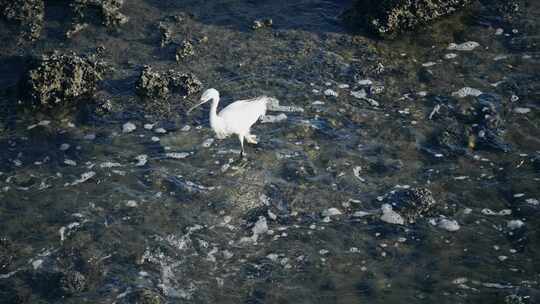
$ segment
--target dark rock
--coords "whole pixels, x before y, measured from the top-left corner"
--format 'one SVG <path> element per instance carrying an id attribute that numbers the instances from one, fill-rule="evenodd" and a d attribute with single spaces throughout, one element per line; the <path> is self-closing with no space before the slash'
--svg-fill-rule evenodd
<path id="1" fill-rule="evenodd" d="M 160 46 L 163 48 L 172 42 L 172 33 L 168 26 L 165 24 L 160 22 L 159 27 L 161 39 L 160 42 Z"/>
<path id="2" fill-rule="evenodd" d="M 159 304 L 164 303 L 164 302 L 160 294 L 148 289 L 142 289 L 134 292 L 130 294 L 128 298 L 129 302 L 129 303 L 138 304 Z"/>
<path id="3" fill-rule="evenodd" d="M 473 128 L 472 126 L 474 141 L 473 147 L 479 149 L 492 149 L 505 152 L 509 152 L 511 150 L 511 146 L 504 141 L 503 137 L 505 132 L 504 127 L 504 122 L 500 115 L 502 108 L 502 102 L 499 96 L 492 94 L 482 94 L 476 98 L 476 102 L 473 113 Z"/>
<path id="4" fill-rule="evenodd" d="M 105 65 L 101 62 L 91 57 L 82 57 L 73 53 L 61 54 L 56 52 L 52 54 L 43 56 L 37 63 L 35 68 L 31 69 L 27 74 L 25 86 L 27 86 L 27 93 L 35 105 L 50 108 L 62 103 L 68 103 L 76 100 L 82 97 L 88 97 L 92 95 L 96 89 L 98 81 L 102 80 L 105 70 Z"/>
<path id="5" fill-rule="evenodd" d="M 13 183 L 19 187 L 29 187 L 36 183 L 37 182 L 37 178 L 31 174 L 30 174 L 26 172 L 17 172 L 13 177 Z"/>
<path id="6" fill-rule="evenodd" d="M 26 288 L 22 286 L 13 280 L 9 279 L 2 279 L 0 282 L 0 303 L 12 304 L 16 304 L 31 303 L 30 300 L 31 293 L 30 289 Z"/>
<path id="7" fill-rule="evenodd" d="M 293 181 L 304 181 L 310 178 L 315 176 L 317 172 L 315 167 L 311 163 L 307 161 L 300 161 L 302 162 L 294 161 L 287 161 L 283 166 L 283 176 L 286 180 Z"/>
<path id="8" fill-rule="evenodd" d="M 86 284 L 86 279 L 84 275 L 77 271 L 70 270 L 63 273 L 59 281 L 59 287 L 61 291 L 65 294 L 70 295 L 78 293 L 84 291 Z"/>
<path id="9" fill-rule="evenodd" d="M 436 203 L 430 190 L 423 188 L 413 188 L 409 189 L 399 190 L 390 194 L 384 199 L 385 203 L 391 204 L 394 211 L 398 212 L 407 222 L 412 223 L 416 222 L 419 218 L 424 216 Z"/>
<path id="10" fill-rule="evenodd" d="M 467 129 L 461 124 L 454 121 L 445 126 L 442 130 L 436 131 L 432 139 L 434 146 L 438 149 L 442 150 L 447 155 L 453 155 L 453 156 L 465 154 L 467 152 L 469 141 Z"/>
<path id="11" fill-rule="evenodd" d="M 471 0 L 356 0 L 351 8 L 344 15 L 345 21 L 352 25 L 358 25 L 366 28 L 377 35 L 390 38 L 401 32 L 411 29 L 439 18 L 453 13 L 471 2 Z"/>
<path id="12" fill-rule="evenodd" d="M 15 22 L 20 26 L 24 36 L 27 40 L 33 41 L 39 38 L 42 30 L 44 17 L 44 0 L 0 0 L 0 15 L 9 21 Z"/>
<path id="13" fill-rule="evenodd" d="M 11 269 L 11 265 L 15 257 L 16 253 L 13 243 L 8 239 L 4 237 L 0 238 L 0 274 L 8 273 Z"/>
<path id="14" fill-rule="evenodd" d="M 98 17 L 102 20 L 102 24 L 108 27 L 117 27 L 129 21 L 129 18 L 120 12 L 120 10 L 125 2 L 122 0 L 74 0 L 71 4 L 75 18 L 75 23 L 83 23 L 86 21 L 91 21 L 95 18 L 91 13 L 96 10 L 100 13 Z"/>

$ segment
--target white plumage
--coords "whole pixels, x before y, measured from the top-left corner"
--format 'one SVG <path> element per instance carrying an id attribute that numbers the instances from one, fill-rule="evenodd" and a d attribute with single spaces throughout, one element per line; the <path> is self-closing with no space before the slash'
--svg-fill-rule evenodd
<path id="1" fill-rule="evenodd" d="M 241 158 L 244 154 L 244 148 L 243 143 L 245 139 L 248 143 L 257 144 L 256 136 L 250 133 L 251 126 L 260 118 L 265 115 L 267 108 L 267 103 L 272 98 L 262 96 L 251 99 L 235 101 L 227 106 L 218 113 L 217 112 L 220 97 L 218 91 L 212 88 L 207 90 L 202 94 L 200 103 L 188 110 L 188 113 L 197 107 L 211 100 L 212 102 L 209 115 L 211 128 L 213 129 L 218 139 L 223 139 L 233 134 L 237 135 L 241 144 Z"/>

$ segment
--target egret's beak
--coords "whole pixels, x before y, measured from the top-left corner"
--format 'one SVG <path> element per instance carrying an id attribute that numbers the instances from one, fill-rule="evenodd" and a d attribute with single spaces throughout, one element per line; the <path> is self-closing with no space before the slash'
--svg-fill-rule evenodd
<path id="1" fill-rule="evenodd" d="M 191 111 L 198 107 L 207 102 L 207 100 L 202 100 L 201 102 L 190 108 L 187 112 L 187 114 L 190 114 Z"/>

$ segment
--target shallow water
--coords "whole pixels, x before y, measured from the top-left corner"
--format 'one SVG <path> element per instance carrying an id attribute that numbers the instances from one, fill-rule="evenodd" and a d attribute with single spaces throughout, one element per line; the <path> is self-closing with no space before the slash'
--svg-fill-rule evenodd
<path id="1" fill-rule="evenodd" d="M 337 16 L 349 5 L 344 1 L 289 1 L 285 4 L 267 1 L 260 5 L 250 1 L 143 1 L 129 1 L 122 10 L 131 20 L 116 32 L 94 24 L 68 41 L 58 35 L 66 25 L 62 3 L 50 1 L 43 38 L 27 49 L 10 43 L 2 46 L 0 148 L 0 294 L 7 303 L 158 303 L 156 299 L 169 303 L 370 303 L 437 302 L 446 303 L 536 303 L 540 300 L 539 273 L 540 152 L 539 129 L 539 4 L 531 3 L 518 17 L 506 22 L 483 5 L 476 5 L 472 13 L 452 17 L 395 41 L 380 41 L 343 29 Z M 113 68 L 97 93 L 112 100 L 111 112 L 80 111 L 78 115 L 28 114 L 12 106 L 14 88 L 24 69 L 18 54 L 37 54 L 54 49 L 90 52 L 100 45 L 105 47 L 104 58 Z M 159 104 L 147 106 L 135 94 L 135 81 L 145 63 L 159 69 L 174 68 L 195 73 L 207 88 L 216 87 L 223 97 L 222 103 L 262 94 L 276 97 L 282 106 L 300 106 L 304 111 L 287 112 L 285 121 L 255 125 L 252 131 L 260 137 L 258 146 L 247 146 L 247 160 L 239 160 L 237 139 L 215 140 L 208 124 L 206 106 L 187 116 L 183 113 L 199 96 L 174 97 L 165 112 Z M 504 133 L 501 137 L 510 149 L 506 152 L 470 138 L 457 150 L 436 143 L 454 123 L 475 131 L 479 123 L 469 111 L 484 99 L 494 100 Z M 381 203 L 390 192 L 419 186 L 431 190 L 437 206 L 414 224 L 397 225 L 380 221 Z M 159 21 L 173 29 L 173 41 L 193 40 L 195 55 L 176 64 L 173 45 L 160 48 Z M 84 276 L 84 286 L 71 293 L 61 289 L 74 271 Z M 480 46 L 471 51 L 446 50 L 450 43 L 477 41 Z M 467 86 L 492 95 L 460 98 L 453 93 Z M 251 30 L 252 21 L 261 18 L 273 18 L 273 27 Z M 457 221 L 458 231 L 447 231 L 438 225 L 442 217 Z M 123 134 L 122 125 L 130 120 L 137 130 Z M 372 101 L 350 95 L 364 89 Z M 328 208 L 338 208 L 340 214 L 325 217 Z M 358 210 L 371 213 L 364 217 L 353 216 Z M 182 15 L 182 22 L 171 20 L 170 15 Z M 324 95 L 329 88 L 338 96 Z M 156 124 L 150 131 L 143 124 Z M 515 229 L 516 219 L 524 225 Z M 160 126 L 168 132 L 154 132 Z"/>

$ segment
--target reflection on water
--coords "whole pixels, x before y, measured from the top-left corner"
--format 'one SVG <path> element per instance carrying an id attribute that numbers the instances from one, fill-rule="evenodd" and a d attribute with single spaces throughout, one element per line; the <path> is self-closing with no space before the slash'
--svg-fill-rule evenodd
<path id="1" fill-rule="evenodd" d="M 80 115 L 27 115 L 12 106 L 14 78 L 21 76 L 17 69 L 1 69 L 0 169 L 0 296 L 7 303 L 392 303 L 437 301 L 447 303 L 536 303 L 539 299 L 539 279 L 540 143 L 538 139 L 539 88 L 538 25 L 540 10 L 534 2 L 515 19 L 504 21 L 490 9 L 479 5 L 472 16 L 456 16 L 394 42 L 375 41 L 347 33 L 335 20 L 347 3 L 314 0 L 284 3 L 264 2 L 264 11 L 251 1 L 185 2 L 132 1 L 123 8 L 131 23 L 117 32 L 93 25 L 68 42 L 60 44 L 53 14 L 43 39 L 27 51 L 37 53 L 54 48 L 86 52 L 102 44 L 112 69 L 99 94 L 110 99 L 112 105 L 107 112 L 82 111 Z M 135 96 L 135 79 L 145 63 L 163 70 L 172 68 L 195 73 L 207 87 L 219 88 L 225 103 L 260 94 L 275 96 L 282 106 L 270 114 L 282 117 L 253 126 L 260 144 L 247 146 L 247 160 L 239 160 L 237 139 L 213 140 L 205 106 L 188 117 L 183 113 L 199 96 L 172 99 L 168 115 L 156 115 Z M 176 63 L 175 45 L 186 39 L 194 42 L 194 55 Z M 381 219 L 383 203 L 407 218 L 402 226 Z M 159 22 L 170 28 L 173 43 L 161 49 Z M 273 27 L 251 30 L 252 21 L 261 18 L 273 18 Z M 473 50 L 448 49 L 449 43 L 478 42 Z M 16 54 L 17 46 L 5 46 L 5 57 Z M 128 120 L 137 127 L 130 133 L 121 130 Z M 401 207 L 402 201 L 419 205 Z"/>

